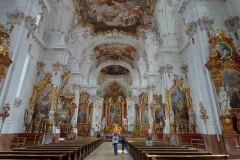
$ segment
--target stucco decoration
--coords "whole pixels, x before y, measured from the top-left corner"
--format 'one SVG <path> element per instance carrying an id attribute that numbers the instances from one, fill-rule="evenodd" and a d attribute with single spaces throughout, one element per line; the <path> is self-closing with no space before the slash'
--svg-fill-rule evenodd
<path id="1" fill-rule="evenodd" d="M 209 37 L 210 35 L 210 31 L 214 30 L 213 29 L 214 19 L 209 19 L 209 17 L 208 16 L 204 16 L 198 19 L 198 24 L 203 32 L 204 29 L 208 34 Z"/>
<path id="2" fill-rule="evenodd" d="M 38 27 L 36 23 L 36 19 L 30 16 L 29 16 L 25 18 L 25 26 L 28 30 L 27 38 L 29 38 L 30 34 L 32 34 L 36 31 Z"/>
<path id="3" fill-rule="evenodd" d="M 16 9 L 15 11 L 14 9 L 12 13 L 7 13 L 7 20 L 8 18 L 7 23 L 9 25 L 11 25 L 10 32 L 14 29 L 14 26 L 15 24 L 20 25 L 25 16 L 24 13 Z"/>
<path id="4" fill-rule="evenodd" d="M 227 27 L 230 32 L 234 32 L 235 38 L 238 39 L 238 35 L 237 30 L 240 28 L 239 17 L 235 16 L 236 17 L 231 16 L 230 18 L 229 16 L 229 19 L 225 21 L 225 23 Z"/>
<path id="5" fill-rule="evenodd" d="M 194 44 L 194 40 L 193 36 L 197 31 L 197 23 L 195 22 L 191 22 L 186 24 L 186 28 L 187 28 L 185 32 L 189 38 L 190 39 L 192 39 L 192 43 Z"/>

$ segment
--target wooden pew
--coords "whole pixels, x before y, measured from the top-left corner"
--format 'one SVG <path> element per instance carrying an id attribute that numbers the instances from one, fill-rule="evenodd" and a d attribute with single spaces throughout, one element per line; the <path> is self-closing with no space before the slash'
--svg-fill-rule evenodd
<path id="1" fill-rule="evenodd" d="M 26 155 L 29 154 L 34 155 L 32 154 L 37 155 L 62 155 L 62 160 L 71 160 L 71 155 L 72 151 L 43 151 L 45 152 L 37 151 L 0 151 L 0 155 L 11 154 L 22 154 Z"/>
<path id="2" fill-rule="evenodd" d="M 21 154 L 0 154 L 0 159 L 39 159 L 43 160 L 41 159 L 56 160 L 62 160 L 62 155 L 43 155 L 29 154 L 25 155 Z"/>
<path id="3" fill-rule="evenodd" d="M 154 151 L 150 150 L 150 151 L 143 150 L 142 152 L 141 150 L 141 156 L 139 157 L 142 157 L 138 160 L 147 160 L 147 156 L 145 155 L 212 155 L 212 153 L 210 152 L 205 151 L 201 152 L 196 151 L 192 152 L 187 152 L 189 151 L 183 152 L 179 151 L 173 152 L 175 151 Z"/>
<path id="4" fill-rule="evenodd" d="M 64 150 L 69 149 L 71 150 L 76 149 L 77 159 L 81 158 L 80 159 L 84 157 L 81 153 L 81 151 L 82 147 L 78 147 L 78 146 L 76 147 L 72 146 L 74 147 L 70 146 L 29 146 L 31 147 L 26 147 L 26 149 L 43 149 L 52 151 L 54 149 L 60 149 Z"/>
<path id="5" fill-rule="evenodd" d="M 23 149 L 15 148 L 17 149 L 13 149 L 13 151 L 33 151 L 44 152 L 51 151 L 49 152 L 54 151 L 52 152 L 57 151 L 63 152 L 63 153 L 67 151 L 71 151 L 71 160 L 78 160 L 77 153 L 78 149 L 68 149 L 70 148 L 66 149 L 50 149 L 52 150 L 48 149 L 40 148 L 41 149 L 37 148 L 29 148 Z"/>
<path id="6" fill-rule="evenodd" d="M 176 160 L 211 160 L 215 159 L 220 160 L 224 160 L 229 159 L 229 156 L 227 155 L 180 155 L 182 156 L 176 155 L 150 155 L 146 154 L 147 160 L 174 160 L 178 159 Z"/>

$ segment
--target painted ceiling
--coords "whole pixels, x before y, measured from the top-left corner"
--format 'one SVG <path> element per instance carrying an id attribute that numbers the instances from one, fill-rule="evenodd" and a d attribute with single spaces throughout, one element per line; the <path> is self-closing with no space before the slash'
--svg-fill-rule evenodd
<path id="1" fill-rule="evenodd" d="M 87 26 L 92 28 L 91 34 L 99 34 L 116 29 L 123 32 L 131 35 L 134 34 L 134 35 L 139 34 L 138 31 L 141 28 L 145 28 L 150 25 L 151 25 L 151 21 L 153 14 L 156 2 L 156 0 L 77 0 L 78 12 L 80 12 L 80 22 Z"/>
<path id="2" fill-rule="evenodd" d="M 129 73 L 129 70 L 126 68 L 119 65 L 110 65 L 108 66 L 107 66 L 100 70 L 102 71 L 99 71 L 105 74 L 112 75 L 124 75 Z"/>
<path id="3" fill-rule="evenodd" d="M 94 51 L 94 53 L 92 55 L 92 60 L 98 60 L 102 57 L 110 57 L 112 59 L 116 59 L 120 57 L 125 58 L 129 60 L 134 60 L 134 54 L 136 53 L 137 49 L 131 45 L 125 43 L 119 42 L 112 42 L 110 43 L 105 43 L 98 45 L 93 49 Z"/>

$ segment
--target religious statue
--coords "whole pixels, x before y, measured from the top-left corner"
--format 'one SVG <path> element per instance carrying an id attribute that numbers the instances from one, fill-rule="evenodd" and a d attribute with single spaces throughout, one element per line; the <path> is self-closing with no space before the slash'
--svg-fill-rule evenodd
<path id="1" fill-rule="evenodd" d="M 172 110 L 170 110 L 169 115 L 169 120 L 170 124 L 174 124 L 174 114 Z"/>
<path id="2" fill-rule="evenodd" d="M 152 116 L 149 120 L 150 128 L 154 127 L 153 126 L 153 120 Z"/>
<path id="3" fill-rule="evenodd" d="M 221 87 L 218 95 L 218 100 L 220 104 L 221 110 L 221 115 L 229 114 L 229 110 L 231 109 L 230 102 L 230 96 L 229 98 L 228 94 L 224 89 L 224 87 Z"/>
<path id="4" fill-rule="evenodd" d="M 106 121 L 105 117 L 104 117 L 101 123 L 101 130 L 103 130 L 104 129 L 106 125 Z"/>
<path id="5" fill-rule="evenodd" d="M 48 113 L 49 118 L 49 122 L 53 124 L 54 122 L 55 117 L 54 116 L 54 110 L 50 110 L 49 115 Z"/>
<path id="6" fill-rule="evenodd" d="M 110 103 L 112 102 L 112 98 L 111 96 L 108 100 L 109 104 Z"/>
<path id="7" fill-rule="evenodd" d="M 90 135 L 91 137 L 94 136 L 94 128 L 90 128 Z"/>
<path id="8" fill-rule="evenodd" d="M 122 100 L 122 96 L 118 96 L 118 102 L 121 102 Z"/>
<path id="9" fill-rule="evenodd" d="M 195 124 L 195 117 L 196 119 L 195 114 L 192 108 L 188 110 L 189 120 L 189 124 Z"/>
<path id="10" fill-rule="evenodd" d="M 195 125 L 190 123 L 188 124 L 189 134 L 195 134 L 194 131 L 194 127 L 193 129 L 194 126 Z"/>
<path id="11" fill-rule="evenodd" d="M 24 120 L 25 120 L 25 124 L 30 124 L 32 120 L 32 116 L 34 112 L 35 111 L 31 109 L 27 109 L 26 112 L 26 116 Z"/>
<path id="12" fill-rule="evenodd" d="M 123 116 L 123 125 L 126 130 L 127 128 L 127 118 L 126 120 Z"/>
<path id="13" fill-rule="evenodd" d="M 180 129 L 179 123 L 177 123 L 176 126 L 176 130 L 177 134 L 181 134 Z"/>

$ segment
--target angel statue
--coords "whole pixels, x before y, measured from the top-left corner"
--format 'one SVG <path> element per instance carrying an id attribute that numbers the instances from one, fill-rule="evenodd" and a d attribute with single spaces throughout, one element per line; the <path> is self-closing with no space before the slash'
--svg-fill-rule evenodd
<path id="1" fill-rule="evenodd" d="M 127 118 L 126 120 L 123 116 L 123 125 L 125 129 L 128 129 L 127 122 Z"/>
<path id="2" fill-rule="evenodd" d="M 169 115 L 169 120 L 170 124 L 174 124 L 174 114 L 172 110 L 170 110 Z"/>
<path id="3" fill-rule="evenodd" d="M 196 119 L 195 114 L 192 108 L 188 110 L 189 120 L 189 124 L 195 124 L 195 117 Z"/>
<path id="4" fill-rule="evenodd" d="M 231 109 L 230 102 L 230 96 L 229 98 L 228 94 L 224 89 L 224 87 L 221 87 L 218 95 L 218 100 L 220 104 L 221 110 L 221 115 L 229 114 L 229 110 Z"/>
<path id="5" fill-rule="evenodd" d="M 106 121 L 105 117 L 104 117 L 101 123 L 101 130 L 103 130 L 104 129 L 106 125 Z"/>

